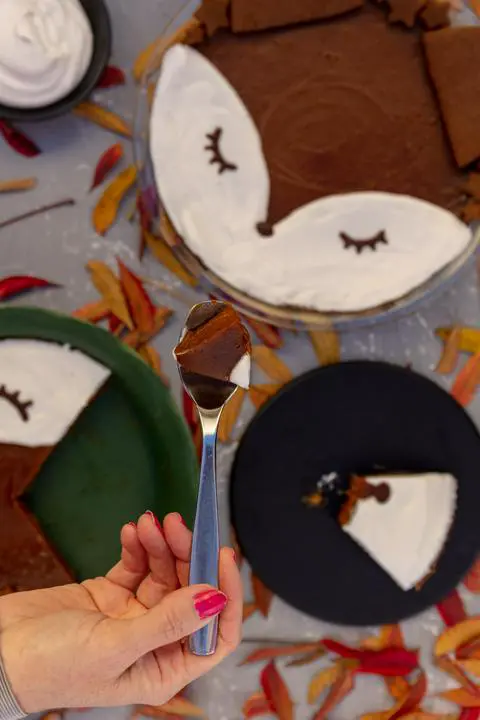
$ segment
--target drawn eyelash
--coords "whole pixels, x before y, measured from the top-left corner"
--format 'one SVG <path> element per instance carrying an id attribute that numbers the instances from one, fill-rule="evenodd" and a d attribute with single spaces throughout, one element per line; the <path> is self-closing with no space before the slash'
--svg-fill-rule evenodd
<path id="1" fill-rule="evenodd" d="M 340 233 L 340 236 L 344 244 L 345 249 L 355 248 L 357 254 L 361 254 L 365 248 L 369 248 L 373 251 L 376 251 L 378 244 L 389 244 L 389 242 L 385 231 L 381 231 L 375 236 L 369 239 L 361 240 L 355 239 L 345 233 Z"/>
<path id="2" fill-rule="evenodd" d="M 29 409 L 33 406 L 33 401 L 28 401 L 22 402 L 20 399 L 20 391 L 10 392 L 7 389 L 5 385 L 0 385 L 0 398 L 4 399 L 12 405 L 18 412 L 23 421 L 26 422 L 30 419 L 29 413 Z"/>
<path id="3" fill-rule="evenodd" d="M 223 128 L 216 128 L 213 132 L 206 135 L 207 138 L 211 143 L 203 148 L 207 151 L 211 151 L 213 155 L 210 161 L 211 166 L 217 164 L 219 167 L 219 174 L 222 174 L 227 171 L 237 171 L 238 169 L 237 165 L 229 162 L 225 159 L 220 148 L 220 144 L 223 133 Z"/>

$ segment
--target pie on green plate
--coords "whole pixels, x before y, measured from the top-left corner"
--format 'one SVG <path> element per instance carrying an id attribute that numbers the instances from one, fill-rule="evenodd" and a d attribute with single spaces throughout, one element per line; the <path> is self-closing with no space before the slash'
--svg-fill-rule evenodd
<path id="1" fill-rule="evenodd" d="M 177 511 L 191 524 L 196 496 L 197 464 L 189 433 L 168 391 L 160 380 L 138 356 L 105 331 L 66 316 L 32 308 L 6 308 L 0 310 L 0 551 L 0 588 L 24 589 L 52 585 L 71 574 L 76 580 L 103 574 L 119 559 L 119 532 L 124 523 L 136 520 L 147 508 L 161 518 L 168 512 Z"/>

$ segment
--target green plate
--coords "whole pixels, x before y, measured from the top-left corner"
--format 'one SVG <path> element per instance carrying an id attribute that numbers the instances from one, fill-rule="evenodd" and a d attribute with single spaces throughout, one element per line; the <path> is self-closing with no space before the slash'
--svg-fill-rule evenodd
<path id="1" fill-rule="evenodd" d="M 51 455 L 24 498 L 47 536 L 79 580 L 105 573 L 119 558 L 119 530 L 124 523 L 134 520 L 148 508 L 161 517 L 172 511 L 179 511 L 188 523 L 192 522 L 196 497 L 197 463 L 190 435 L 168 391 L 150 368 L 134 353 L 105 331 L 66 316 L 31 308 L 0 308 L 0 338 L 25 338 L 46 340 L 71 345 L 101 363 L 112 371 L 112 375 L 96 399 L 90 404 Z"/>

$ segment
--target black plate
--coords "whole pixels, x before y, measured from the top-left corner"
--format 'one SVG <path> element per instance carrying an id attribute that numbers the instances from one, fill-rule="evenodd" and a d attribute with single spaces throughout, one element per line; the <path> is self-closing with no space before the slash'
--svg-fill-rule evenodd
<path id="1" fill-rule="evenodd" d="M 323 620 L 346 625 L 370 625 L 392 623 L 417 614 L 438 602 L 457 585 L 473 563 L 480 546 L 478 511 L 480 504 L 480 436 L 469 417 L 453 398 L 431 381 L 407 369 L 376 362 L 351 362 L 319 369 L 298 378 L 283 389 L 254 419 L 241 442 L 232 471 L 231 501 L 234 524 L 241 547 L 253 570 L 274 593 L 298 609 Z M 322 475 L 337 471 L 343 479 L 352 473 L 378 473 L 380 469 L 411 472 L 441 471 L 453 473 L 459 482 L 457 510 L 451 532 L 434 574 L 421 590 L 404 591 L 351 539 L 323 509 L 306 507 L 301 498 L 313 491 Z"/>
<path id="2" fill-rule="evenodd" d="M 103 72 L 109 61 L 111 50 L 112 35 L 110 17 L 104 0 L 79 0 L 91 24 L 94 37 L 94 45 L 91 63 L 85 75 L 79 84 L 70 94 L 53 104 L 43 107 L 31 109 L 15 108 L 0 104 L 0 119 L 14 121 L 35 122 L 49 120 L 67 113 L 87 98 L 95 88 Z"/>

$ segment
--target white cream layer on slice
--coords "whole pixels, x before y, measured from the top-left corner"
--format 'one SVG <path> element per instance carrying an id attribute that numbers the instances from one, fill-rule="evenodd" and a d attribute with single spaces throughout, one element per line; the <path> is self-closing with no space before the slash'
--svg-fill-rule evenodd
<path id="1" fill-rule="evenodd" d="M 80 414 L 103 385 L 111 374 L 108 369 L 81 352 L 62 345 L 36 340 L 11 339 L 0 341 L 0 442 L 30 447 L 53 446 L 60 441 Z"/>
<path id="2" fill-rule="evenodd" d="M 413 197 L 379 192 L 362 192 L 325 197 L 298 209 L 274 227 L 272 236 L 266 237 L 258 233 L 257 224 L 267 220 L 270 195 L 270 181 L 260 135 L 248 110 L 230 83 L 209 61 L 194 49 L 177 45 L 166 53 L 156 91 L 151 118 L 151 153 L 157 183 L 165 208 L 179 235 L 207 267 L 232 285 L 254 297 L 275 305 L 289 305 L 338 312 L 361 311 L 391 302 L 413 291 L 461 255 L 472 239 L 472 230 L 449 211 Z"/>
<path id="3" fill-rule="evenodd" d="M 390 488 L 390 499 L 382 505 L 374 498 L 358 501 L 352 520 L 343 528 L 404 591 L 411 590 L 431 572 L 445 544 L 453 519 L 456 507 L 457 481 L 451 474 L 430 473 L 415 475 L 392 475 L 368 477 L 368 482 L 373 485 L 388 484 Z"/>
<path id="4" fill-rule="evenodd" d="M 247 352 L 233 369 L 229 379 L 231 383 L 245 389 L 250 388 L 251 366 L 251 357 Z"/>

